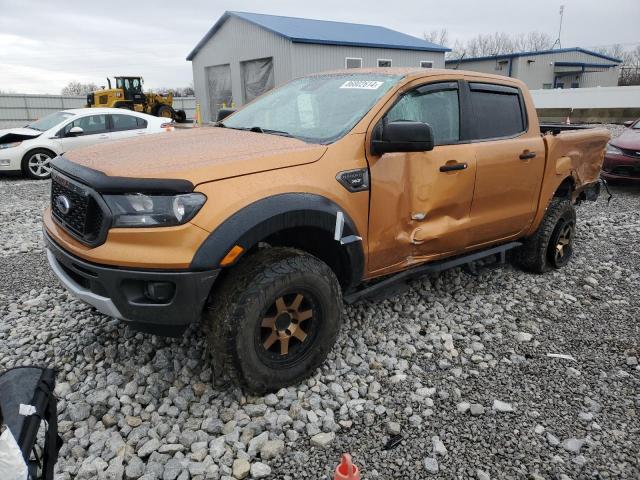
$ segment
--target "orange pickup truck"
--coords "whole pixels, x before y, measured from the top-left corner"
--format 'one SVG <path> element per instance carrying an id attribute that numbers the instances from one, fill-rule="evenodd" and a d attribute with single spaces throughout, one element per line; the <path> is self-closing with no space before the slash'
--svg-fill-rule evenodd
<path id="1" fill-rule="evenodd" d="M 389 289 L 392 284 L 492 256 L 503 261 L 507 251 L 522 268 L 536 273 L 566 265 L 573 253 L 576 202 L 596 199 L 600 190 L 599 174 L 609 134 L 604 128 L 563 131 L 561 127 L 541 127 L 525 84 L 511 78 L 453 70 L 389 69 L 333 71 L 300 78 L 269 92 L 211 127 L 180 131 L 158 138 L 140 138 L 75 151 L 53 161 L 51 205 L 44 214 L 44 233 L 50 265 L 66 288 L 101 312 L 128 322 L 135 328 L 159 334 L 177 334 L 203 317 L 214 351 L 233 361 L 242 383 L 254 391 L 272 390 L 300 381 L 322 363 L 334 343 L 342 322 L 343 299 L 350 303 Z"/>

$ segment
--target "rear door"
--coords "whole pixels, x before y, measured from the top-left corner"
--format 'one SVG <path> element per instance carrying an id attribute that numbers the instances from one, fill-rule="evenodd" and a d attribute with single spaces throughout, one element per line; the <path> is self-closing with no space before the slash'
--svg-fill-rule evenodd
<path id="1" fill-rule="evenodd" d="M 545 163 L 545 149 L 543 140 L 536 125 L 529 125 L 525 102 L 521 91 L 517 88 L 496 83 L 485 83 L 470 80 L 465 86 L 473 117 L 472 140 L 476 154 L 477 168 L 474 194 L 471 209 L 471 246 L 478 245 L 516 235 L 529 226 L 535 214 Z"/>
<path id="2" fill-rule="evenodd" d="M 115 140 L 135 136 L 141 136 L 146 134 L 147 122 L 145 119 L 129 114 L 124 113 L 122 114 L 110 114 L 111 124 L 111 138 Z"/>
<path id="3" fill-rule="evenodd" d="M 370 158 L 371 186 L 371 208 L 369 238 L 370 243 L 369 270 L 373 271 L 401 263 L 412 263 L 428 257 L 457 251 L 465 248 L 469 241 L 469 213 L 473 196 L 476 163 L 474 146 L 465 141 L 467 115 L 461 114 L 461 102 L 459 81 L 443 81 L 418 85 L 403 94 L 380 121 L 413 120 L 429 124 L 433 128 L 435 147 L 431 152 L 389 153 Z"/>

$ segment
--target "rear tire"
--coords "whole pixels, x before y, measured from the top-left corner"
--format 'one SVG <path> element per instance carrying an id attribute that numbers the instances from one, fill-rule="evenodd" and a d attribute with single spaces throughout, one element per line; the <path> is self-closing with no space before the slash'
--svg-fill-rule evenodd
<path id="1" fill-rule="evenodd" d="M 186 120 L 186 115 L 185 111 L 181 110 L 179 110 L 175 112 L 176 120 L 179 123 L 184 123 Z"/>
<path id="2" fill-rule="evenodd" d="M 312 374 L 325 359 L 334 344 L 342 322 L 342 299 L 339 283 L 334 273 L 324 262 L 304 252 L 289 248 L 266 248 L 246 257 L 223 278 L 222 284 L 213 294 L 211 309 L 207 311 L 208 339 L 217 368 L 224 366 L 226 360 L 232 360 L 242 384 L 253 392 L 262 393 L 295 384 Z"/>
<path id="3" fill-rule="evenodd" d="M 525 240 L 524 244 L 516 251 L 516 263 L 523 269 L 535 273 L 543 273 L 552 269 L 558 269 L 564 267 L 570 260 L 573 254 L 573 243 L 575 234 L 576 218 L 575 209 L 570 199 L 554 197 L 550 203 L 539 227 L 533 235 Z"/>

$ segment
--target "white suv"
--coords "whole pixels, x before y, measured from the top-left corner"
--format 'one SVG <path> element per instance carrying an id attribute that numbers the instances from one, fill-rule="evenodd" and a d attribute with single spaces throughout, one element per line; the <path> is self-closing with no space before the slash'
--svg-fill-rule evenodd
<path id="1" fill-rule="evenodd" d="M 20 172 L 27 177 L 37 179 L 46 179 L 50 177 L 51 171 L 50 160 L 57 156 L 74 149 L 108 141 L 143 135 L 166 132 L 175 129 L 172 119 L 162 118 L 123 109 L 105 108 L 64 110 L 51 114 L 22 128 L 0 129 L 0 172 Z"/>

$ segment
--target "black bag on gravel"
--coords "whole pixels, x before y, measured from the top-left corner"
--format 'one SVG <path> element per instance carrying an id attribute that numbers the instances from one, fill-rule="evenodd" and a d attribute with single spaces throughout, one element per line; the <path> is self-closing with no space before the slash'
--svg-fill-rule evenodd
<path id="1" fill-rule="evenodd" d="M 42 479 L 47 480 L 53 479 L 55 465 L 62 440 L 58 434 L 57 421 L 57 401 L 54 395 L 55 381 L 55 374 L 54 370 L 36 367 L 16 367 L 0 373 L 0 426 L 4 423 L 9 429 L 15 439 L 27 466 L 30 480 Z M 43 420 L 45 426 L 44 441 L 41 459 L 36 448 L 37 436 Z"/>

